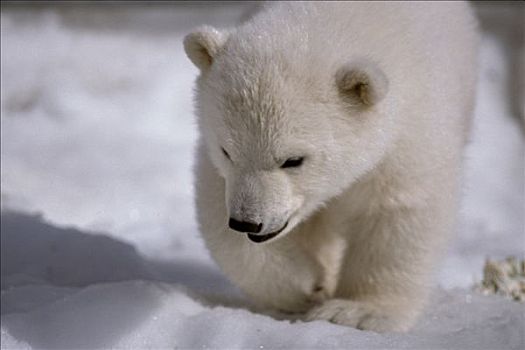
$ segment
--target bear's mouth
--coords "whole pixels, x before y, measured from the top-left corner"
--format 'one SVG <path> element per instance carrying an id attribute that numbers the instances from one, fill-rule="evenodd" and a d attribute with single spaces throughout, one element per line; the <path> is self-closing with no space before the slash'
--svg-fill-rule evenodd
<path id="1" fill-rule="evenodd" d="M 263 235 L 258 235 L 247 233 L 248 238 L 253 242 L 257 243 L 261 243 L 269 240 L 275 237 L 276 236 L 286 228 L 288 224 L 288 220 L 280 229 L 274 232 Z"/>

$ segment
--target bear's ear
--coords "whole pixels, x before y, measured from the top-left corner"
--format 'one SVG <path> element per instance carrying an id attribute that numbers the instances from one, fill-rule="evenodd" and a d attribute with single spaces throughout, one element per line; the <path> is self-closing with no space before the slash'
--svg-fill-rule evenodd
<path id="1" fill-rule="evenodd" d="M 366 61 L 356 61 L 345 64 L 337 70 L 335 78 L 337 86 L 341 95 L 353 106 L 361 106 L 365 107 L 374 105 L 381 101 L 385 96 L 388 90 L 388 79 L 380 68 L 374 63 Z"/>
<path id="2" fill-rule="evenodd" d="M 212 27 L 208 26 L 205 26 L 187 35 L 184 39 L 184 49 L 189 59 L 202 71 L 206 71 L 212 64 L 217 54 L 225 43 L 228 36 L 226 33 L 223 33 Z"/>

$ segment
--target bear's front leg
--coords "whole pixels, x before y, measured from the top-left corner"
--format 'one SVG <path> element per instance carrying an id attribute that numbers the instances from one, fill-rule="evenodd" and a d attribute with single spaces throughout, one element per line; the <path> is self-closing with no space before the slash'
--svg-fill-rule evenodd
<path id="1" fill-rule="evenodd" d="M 306 316 L 307 320 L 324 320 L 361 329 L 380 332 L 395 331 L 407 331 L 412 325 L 423 307 L 428 294 L 430 278 L 435 260 L 441 250 L 453 222 L 453 213 L 448 217 L 447 213 L 453 206 L 431 206 L 424 207 L 391 209 L 383 210 L 374 214 L 365 214 L 353 220 L 350 226 L 361 230 L 349 233 L 349 243 L 342 268 L 338 287 L 333 299 L 326 301 L 310 310 Z"/>

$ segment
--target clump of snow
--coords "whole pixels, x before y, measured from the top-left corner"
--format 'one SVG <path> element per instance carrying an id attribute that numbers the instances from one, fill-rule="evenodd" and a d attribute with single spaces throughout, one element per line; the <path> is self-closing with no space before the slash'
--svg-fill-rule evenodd
<path id="1" fill-rule="evenodd" d="M 495 261 L 488 259 L 485 263 L 483 270 L 483 279 L 480 284 L 476 286 L 476 290 L 478 290 L 484 294 L 497 294 L 518 301 L 525 302 L 525 260 L 520 261 L 515 257 L 509 257 L 501 261 Z"/>
<path id="2" fill-rule="evenodd" d="M 465 194 L 457 241 L 451 247 L 438 277 L 440 287 L 430 299 L 428 309 L 414 330 L 406 334 L 375 334 L 318 321 L 307 323 L 276 319 L 253 312 L 248 301 L 227 281 L 212 261 L 200 240 L 194 215 L 191 167 L 196 136 L 191 97 L 196 71 L 183 53 L 181 41 L 184 34 L 199 24 L 229 25 L 239 18 L 248 5 L 179 5 L 86 7 L 1 8 L 1 178 L 2 200 L 1 235 L 1 347 L 6 349 L 75 348 L 361 348 L 419 349 L 423 348 L 520 349 L 525 347 L 524 305 L 495 296 L 486 296 L 470 291 L 470 286 L 481 278 L 481 268 L 486 257 L 523 256 L 524 223 L 523 206 L 524 139 L 507 101 L 509 81 L 506 46 L 494 35 L 485 35 L 482 43 L 479 91 L 473 135 L 466 155 Z"/>

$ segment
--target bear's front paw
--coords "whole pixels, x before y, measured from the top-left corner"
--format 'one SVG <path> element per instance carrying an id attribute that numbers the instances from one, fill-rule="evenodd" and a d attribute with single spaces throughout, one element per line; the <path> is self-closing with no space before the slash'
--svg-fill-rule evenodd
<path id="1" fill-rule="evenodd" d="M 306 315 L 306 321 L 321 320 L 326 320 L 337 324 L 354 327 L 363 330 L 369 330 L 377 332 L 402 332 L 407 331 L 410 325 L 402 316 L 392 312 L 385 311 L 371 303 L 358 301 L 353 301 L 341 299 L 333 299 L 325 302 L 321 305 L 313 308 Z"/>

